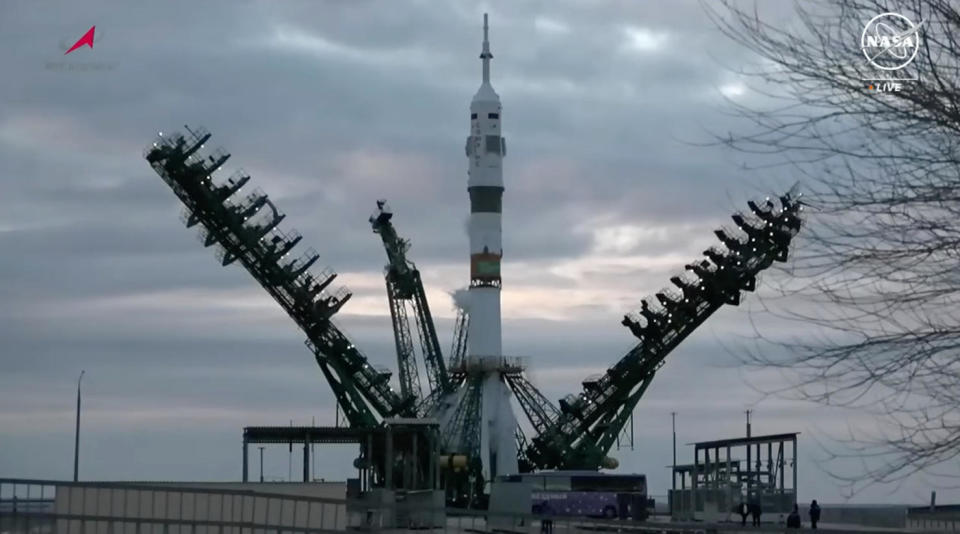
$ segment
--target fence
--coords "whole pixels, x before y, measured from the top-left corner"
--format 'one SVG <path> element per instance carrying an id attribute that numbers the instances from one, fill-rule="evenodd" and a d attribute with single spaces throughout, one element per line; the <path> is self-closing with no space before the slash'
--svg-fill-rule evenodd
<path id="1" fill-rule="evenodd" d="M 248 534 L 365 531 L 405 531 L 388 528 L 395 520 L 408 527 L 446 533 L 486 532 L 535 533 L 550 532 L 558 534 L 605 531 L 645 534 L 705 534 L 741 531 L 738 524 L 691 523 L 650 521 L 645 522 L 567 517 L 546 517 L 529 514 L 500 514 L 484 511 L 414 506 L 401 503 L 376 507 L 364 501 L 259 491 L 257 483 L 244 484 L 242 489 L 215 489 L 185 485 L 133 483 L 71 482 L 0 478 L 0 534 Z M 952 532 L 960 530 L 960 517 L 923 517 L 911 510 L 907 530 L 930 532 Z M 785 532 L 783 526 L 773 524 L 745 530 L 751 532 Z M 856 527 L 840 531 L 822 524 L 820 534 L 857 532 Z"/>
<path id="2" fill-rule="evenodd" d="M 927 532 L 960 532 L 960 506 L 954 505 L 940 505 L 933 508 L 927 507 L 917 507 L 908 509 L 906 522 L 908 528 L 915 530 Z"/>
<path id="3" fill-rule="evenodd" d="M 271 531 L 300 532 L 343 532 L 353 522 L 359 524 L 365 518 L 355 510 L 348 512 L 346 500 L 260 492 L 249 490 L 231 490 L 176 486 L 149 486 L 121 483 L 81 483 L 15 479 L 0 479 L 0 532 L 91 534 L 239 534 Z"/>
<path id="4" fill-rule="evenodd" d="M 499 514 L 474 510 L 433 508 L 401 503 L 374 507 L 369 502 L 258 491 L 258 483 L 242 485 L 251 489 L 215 489 L 185 485 L 137 483 L 71 482 L 0 478 L 0 533 L 129 534 L 249 534 L 319 532 L 343 532 L 348 530 L 387 531 L 390 524 L 398 522 L 408 527 L 453 533 L 502 531 L 518 533 L 554 532 L 558 534 L 619 529 L 628 525 L 635 531 L 647 531 L 685 533 L 703 532 L 703 526 L 657 525 L 600 519 L 535 516 L 531 514 Z"/>

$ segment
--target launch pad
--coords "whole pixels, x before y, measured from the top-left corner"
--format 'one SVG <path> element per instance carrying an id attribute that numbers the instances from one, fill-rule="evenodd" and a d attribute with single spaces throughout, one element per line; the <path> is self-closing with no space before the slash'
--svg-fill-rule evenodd
<path id="1" fill-rule="evenodd" d="M 482 82 L 470 105 L 470 131 L 465 147 L 468 164 L 470 281 L 465 298 L 460 303 L 450 352 L 444 357 L 419 272 L 407 255 L 411 243 L 398 235 L 387 201 L 380 201 L 369 221 L 386 251 L 385 281 L 398 362 L 397 389 L 393 389 L 391 371 L 374 365 L 334 322 L 334 315 L 351 299 L 350 290 L 332 285 L 338 275 L 331 269 L 312 271 L 321 255 L 311 248 L 295 256 L 294 249 L 302 239 L 300 232 L 278 228 L 286 217 L 261 189 L 240 193 L 251 178 L 242 169 L 223 181 L 212 177 L 231 156 L 223 149 L 201 155 L 212 134 L 203 129 L 185 127 L 187 134 L 161 132 L 143 156 L 184 205 L 183 220 L 187 227 L 198 227 L 204 247 L 214 247 L 222 266 L 238 263 L 271 295 L 306 335 L 306 343 L 342 410 L 350 429 L 251 427 L 244 432 L 244 473 L 246 478 L 246 444 L 267 440 L 303 444 L 348 440 L 360 445 L 356 465 L 363 481 L 361 491 L 378 499 L 394 490 L 415 491 L 442 489 L 449 503 L 462 506 L 483 505 L 491 482 L 500 477 L 538 470 L 592 470 L 617 468 L 617 460 L 608 456 L 639 401 L 671 351 L 723 305 L 739 305 L 742 292 L 756 289 L 757 274 L 777 262 L 786 261 L 791 240 L 800 231 L 802 206 L 792 191 L 760 203 L 748 202 L 749 211 L 733 214 L 736 230 L 724 228 L 715 232 L 723 245 L 710 248 L 670 280 L 671 286 L 642 301 L 640 310 L 621 321 L 638 340 L 638 344 L 603 373 L 584 379 L 581 391 L 552 403 L 531 383 L 520 360 L 504 356 L 501 337 L 500 294 L 501 290 L 503 163 L 506 151 L 500 100 L 490 83 L 490 50 L 486 15 L 482 48 Z M 512 404 L 518 404 L 527 421 L 519 425 Z M 426 391 L 420 381 L 421 368 L 428 379 Z M 414 345 L 419 340 L 422 369 Z"/>

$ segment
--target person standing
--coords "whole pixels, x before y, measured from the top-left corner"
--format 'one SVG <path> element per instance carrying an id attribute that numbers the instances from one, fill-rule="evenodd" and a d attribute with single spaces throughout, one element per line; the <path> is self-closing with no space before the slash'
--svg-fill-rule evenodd
<path id="1" fill-rule="evenodd" d="M 741 527 L 746 525 L 747 516 L 749 515 L 749 509 L 746 503 L 741 500 L 741 501 L 737 507 L 737 512 L 741 517 Z"/>
<path id="2" fill-rule="evenodd" d="M 752 517 L 752 526 L 760 526 L 761 520 L 762 510 L 759 498 L 755 498 L 750 504 L 750 513 Z"/>
<path id="3" fill-rule="evenodd" d="M 794 504 L 793 508 L 787 518 L 786 523 L 786 527 L 789 529 L 797 529 L 801 528 L 801 521 L 799 512 L 798 505 Z"/>
<path id="4" fill-rule="evenodd" d="M 553 514 L 553 511 L 548 502 L 542 507 L 541 530 L 541 534 L 553 534 L 553 522 L 552 518 Z"/>
<path id="5" fill-rule="evenodd" d="M 821 509 L 816 500 L 814 499 L 811 503 L 809 510 L 809 514 L 811 523 L 811 528 L 816 530 L 821 514 Z"/>

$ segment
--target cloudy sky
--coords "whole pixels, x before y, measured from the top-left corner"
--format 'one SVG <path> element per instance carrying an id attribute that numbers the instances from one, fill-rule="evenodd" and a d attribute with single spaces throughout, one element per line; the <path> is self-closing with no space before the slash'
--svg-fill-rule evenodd
<path id="1" fill-rule="evenodd" d="M 412 257 L 421 269 L 445 347 L 449 342 L 454 312 L 449 293 L 467 282 L 465 139 L 470 98 L 479 84 L 482 12 L 490 12 L 494 86 L 501 96 L 508 153 L 505 165 L 503 303 L 505 352 L 528 358 L 533 379 L 551 399 L 579 389 L 581 378 L 609 367 L 633 345 L 619 319 L 713 241 L 711 230 L 744 201 L 788 187 L 794 179 L 785 171 L 745 172 L 745 156 L 702 145 L 710 133 L 748 127 L 730 116 L 729 100 L 752 98 L 733 70 L 754 58 L 718 34 L 698 3 L 582 0 L 512 2 L 368 1 L 256 2 L 44 3 L 11 0 L 0 3 L 0 435 L 0 476 L 70 478 L 76 377 L 85 369 L 81 478 L 239 480 L 242 426 L 334 421 L 333 398 L 295 326 L 239 266 L 223 268 L 179 221 L 179 203 L 141 157 L 157 131 L 203 124 L 234 156 L 231 171 L 242 166 L 288 215 L 283 228 L 297 228 L 356 295 L 339 315 L 339 323 L 374 362 L 396 367 L 382 275 L 385 254 L 366 222 L 377 198 L 389 198 L 399 231 L 413 241 Z M 732 364 L 752 321 L 760 329 L 788 328 L 759 313 L 753 303 L 721 311 L 673 353 L 636 411 L 636 447 L 613 452 L 627 471 L 648 473 L 654 494 L 664 494 L 669 482 L 670 412 L 676 410 L 680 461 L 693 460 L 688 442 L 742 435 L 745 409 L 754 409 L 754 433 L 801 432 L 801 498 L 840 502 L 842 493 L 819 466 L 825 454 L 817 442 L 873 422 L 861 415 L 760 396 L 755 388 L 778 384 L 779 377 L 747 375 Z M 923 502 L 931 482 L 916 476 L 900 488 L 873 488 L 856 497 L 861 502 Z M 317 475 L 340 480 L 349 475 L 350 446 L 318 451 Z M 288 453 L 280 446 L 266 450 L 266 477 L 287 478 Z M 96 44 L 65 56 L 63 50 L 96 24 Z"/>

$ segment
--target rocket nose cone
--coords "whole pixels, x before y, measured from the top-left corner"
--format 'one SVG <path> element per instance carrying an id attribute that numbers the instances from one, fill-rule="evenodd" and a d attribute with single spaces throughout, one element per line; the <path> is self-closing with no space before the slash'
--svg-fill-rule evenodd
<path id="1" fill-rule="evenodd" d="M 483 83 L 475 94 L 472 100 L 475 102 L 495 102 L 499 103 L 500 100 L 498 95 L 489 83 Z"/>

